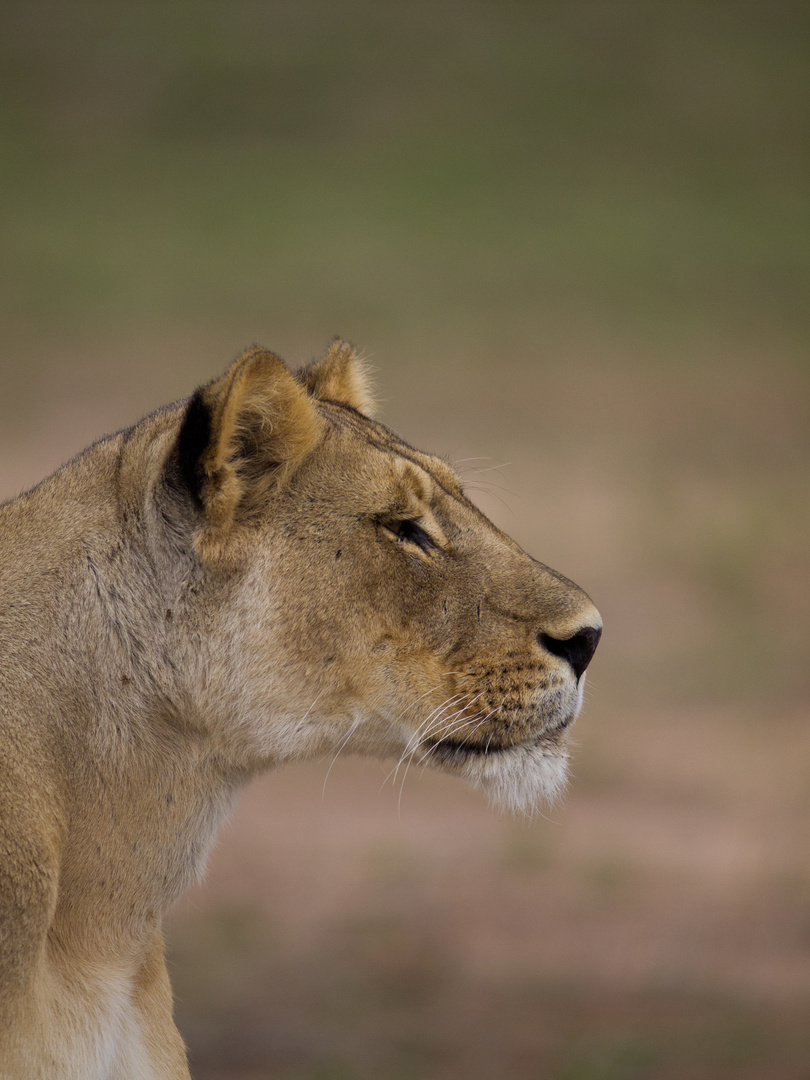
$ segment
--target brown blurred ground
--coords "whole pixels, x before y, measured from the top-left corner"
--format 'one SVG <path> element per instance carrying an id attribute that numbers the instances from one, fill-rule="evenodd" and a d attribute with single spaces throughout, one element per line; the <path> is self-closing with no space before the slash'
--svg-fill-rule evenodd
<path id="1" fill-rule="evenodd" d="M 450 456 L 479 504 L 529 551 L 583 585 L 604 613 L 606 634 L 591 668 L 568 797 L 553 812 L 528 822 L 497 815 L 461 785 L 427 772 L 392 784 L 388 766 L 342 758 L 261 778 L 246 793 L 212 860 L 207 880 L 173 912 L 168 931 L 178 1014 L 197 1080 L 682 1080 L 798 1080 L 810 1077 L 810 563 L 810 247 L 806 211 L 809 9 L 790 3 L 450 3 L 185 3 L 7 3 L 0 14 L 0 499 L 34 482 L 89 442 L 213 376 L 255 338 L 298 364 L 340 332 L 366 351 L 377 371 L 383 418 L 413 443 Z"/>

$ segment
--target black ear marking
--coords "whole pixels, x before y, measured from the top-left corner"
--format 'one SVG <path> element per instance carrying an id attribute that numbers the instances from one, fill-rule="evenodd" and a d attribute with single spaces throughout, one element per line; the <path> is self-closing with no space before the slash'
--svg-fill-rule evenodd
<path id="1" fill-rule="evenodd" d="M 202 509 L 202 481 L 201 458 L 204 452 L 209 445 L 212 433 L 212 416 L 204 400 L 202 389 L 198 389 L 189 400 L 173 452 L 175 475 L 181 487 L 187 491 L 198 509 Z"/>

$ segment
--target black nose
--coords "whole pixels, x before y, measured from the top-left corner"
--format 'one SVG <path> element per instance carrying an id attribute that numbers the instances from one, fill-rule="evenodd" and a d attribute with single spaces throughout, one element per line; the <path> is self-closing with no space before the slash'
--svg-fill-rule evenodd
<path id="1" fill-rule="evenodd" d="M 539 643 L 549 652 L 568 662 L 572 668 L 578 681 L 592 659 L 601 636 L 601 628 L 587 627 L 571 637 L 566 639 L 559 639 L 541 632 L 538 636 Z"/>

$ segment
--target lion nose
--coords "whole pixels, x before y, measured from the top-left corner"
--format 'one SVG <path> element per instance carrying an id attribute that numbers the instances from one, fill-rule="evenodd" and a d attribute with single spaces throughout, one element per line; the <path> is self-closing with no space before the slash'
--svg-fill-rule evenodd
<path id="1" fill-rule="evenodd" d="M 578 681 L 594 655 L 602 633 L 601 627 L 587 626 L 567 639 L 559 639 L 543 632 L 538 635 L 538 641 L 547 651 L 569 663 Z"/>

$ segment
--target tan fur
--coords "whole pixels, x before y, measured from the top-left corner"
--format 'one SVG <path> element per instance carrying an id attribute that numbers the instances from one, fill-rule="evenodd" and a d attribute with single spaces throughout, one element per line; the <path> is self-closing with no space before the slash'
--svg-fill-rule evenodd
<path id="1" fill-rule="evenodd" d="M 294 377 L 277 357 L 257 347 L 240 358 L 223 378 L 92 447 L 39 486 L 0 508 L 0 1072 L 4 1080 L 164 1080 L 188 1078 L 184 1047 L 174 1026 L 161 937 L 162 914 L 202 870 L 215 833 L 243 784 L 260 770 L 344 748 L 400 762 L 425 761 L 480 785 L 500 804 L 526 810 L 559 792 L 564 780 L 567 727 L 580 709 L 584 669 L 598 638 L 600 616 L 577 586 L 528 557 L 466 500 L 454 471 L 442 460 L 418 452 L 363 414 L 371 402 L 363 373 L 350 347 L 336 342 L 323 360 Z"/>

